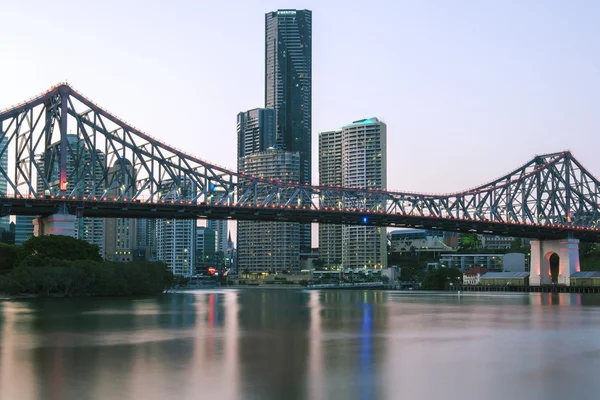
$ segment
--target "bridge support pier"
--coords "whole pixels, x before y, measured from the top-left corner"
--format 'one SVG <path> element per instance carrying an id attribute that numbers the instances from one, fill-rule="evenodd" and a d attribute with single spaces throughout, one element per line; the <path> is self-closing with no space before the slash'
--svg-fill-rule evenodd
<path id="1" fill-rule="evenodd" d="M 550 258 L 555 252 L 559 257 L 559 270 L 557 284 L 570 286 L 570 277 L 572 273 L 580 271 L 579 252 L 579 239 L 568 238 L 560 240 L 531 240 L 531 249 L 530 272 L 529 282 L 530 286 L 538 286 L 552 284 L 552 278 L 550 268 Z"/>
<path id="2" fill-rule="evenodd" d="M 34 236 L 55 235 L 59 235 L 75 237 L 75 228 L 76 216 L 66 213 L 57 213 L 46 217 L 41 217 L 33 220 L 34 228 Z"/>

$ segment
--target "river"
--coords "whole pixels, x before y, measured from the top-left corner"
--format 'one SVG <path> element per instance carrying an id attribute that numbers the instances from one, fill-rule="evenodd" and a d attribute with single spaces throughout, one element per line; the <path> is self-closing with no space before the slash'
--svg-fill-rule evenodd
<path id="1" fill-rule="evenodd" d="M 328 291 L 247 289 L 243 290 L 202 290 L 145 298 L 41 299 L 0 302 L 0 400 L 52 399 L 434 399 L 600 399 L 600 295 L 559 294 L 457 294 L 380 291 Z"/>

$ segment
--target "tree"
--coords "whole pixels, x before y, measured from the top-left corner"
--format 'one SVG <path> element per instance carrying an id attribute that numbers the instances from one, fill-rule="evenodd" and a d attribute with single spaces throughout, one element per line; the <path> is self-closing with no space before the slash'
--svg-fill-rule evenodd
<path id="1" fill-rule="evenodd" d="M 454 268 L 440 268 L 429 272 L 423 281 L 422 288 L 426 290 L 442 290 L 447 289 L 450 283 L 455 284 L 459 283 L 462 277 L 462 273 L 458 269 Z"/>
<path id="2" fill-rule="evenodd" d="M 469 251 L 478 250 L 481 246 L 480 237 L 476 234 L 461 234 L 459 238 L 459 251 Z"/>
<path id="3" fill-rule="evenodd" d="M 8 245 L 0 242 L 0 274 L 4 274 L 7 273 L 15 267 L 17 266 L 19 259 L 19 249 L 14 245 Z"/>
<path id="4" fill-rule="evenodd" d="M 22 245 L 23 257 L 25 258 L 33 256 L 38 258 L 75 261 L 79 260 L 102 261 L 98 246 L 90 244 L 85 241 L 66 236 L 52 235 L 32 237 Z"/>

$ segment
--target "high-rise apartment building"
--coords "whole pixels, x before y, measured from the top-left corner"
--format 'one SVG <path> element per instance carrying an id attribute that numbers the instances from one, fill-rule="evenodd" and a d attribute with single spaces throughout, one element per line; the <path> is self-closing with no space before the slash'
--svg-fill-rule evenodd
<path id="1" fill-rule="evenodd" d="M 269 272 L 294 271 L 299 270 L 300 240 L 300 224 L 296 223 L 249 221 L 238 221 L 237 253 L 238 273 L 243 273 L 247 270 L 254 273 Z M 298 153 L 292 153 L 275 149 L 269 150 L 250 155 L 244 157 L 241 172 L 266 178 L 281 179 L 288 181 L 299 181 L 300 158 Z M 261 193 L 257 196 L 261 201 Z"/>
<path id="2" fill-rule="evenodd" d="M 319 164 L 321 184 L 340 185 L 346 187 L 357 187 L 385 189 L 387 180 L 386 171 L 386 125 L 376 118 L 358 120 L 337 131 L 324 132 L 320 135 Z M 322 224 L 319 228 L 320 243 L 319 248 L 320 257 L 329 265 L 335 265 L 341 250 L 341 263 L 343 268 L 385 268 L 387 264 L 387 247 L 386 230 L 381 227 L 359 226 L 341 226 L 341 234 L 333 227 Z M 335 205 L 350 208 L 383 207 L 383 204 L 352 203 L 347 200 L 342 204 Z M 340 203 L 342 198 L 329 200 Z"/>
<path id="3" fill-rule="evenodd" d="M 156 239 L 157 259 L 166 263 L 167 265 L 175 275 L 189 276 L 194 274 L 194 268 L 196 261 L 195 248 L 196 250 L 196 220 L 192 219 L 159 219 L 156 223 Z M 182 179 L 176 188 L 173 180 L 168 180 L 161 182 L 160 192 L 163 193 L 163 199 L 172 199 L 177 194 L 178 198 L 183 199 L 191 199 L 195 197 L 197 189 L 195 183 L 189 180 Z"/>
<path id="4" fill-rule="evenodd" d="M 8 151 L 7 144 L 8 138 L 5 136 L 0 139 L 0 152 L 2 152 L 0 155 L 0 167 L 8 176 Z M 10 223 L 10 217 L 6 216 L 4 217 L 0 217 L 0 232 L 4 231 L 7 232 L 9 231 Z M 7 195 L 7 180 L 2 173 L 0 175 L 0 196 Z M 6 147 L 6 151 L 2 151 L 5 149 Z"/>
<path id="5" fill-rule="evenodd" d="M 319 133 L 319 181 L 320 185 L 324 185 L 341 186 L 343 182 L 342 171 L 342 129 Z M 342 226 L 335 224 L 319 224 L 319 258 L 324 261 L 326 267 L 340 266 L 342 262 Z M 342 207 L 343 196 L 337 198 L 330 198 L 324 199 L 324 206 L 329 207 Z"/>
<path id="6" fill-rule="evenodd" d="M 240 163 L 246 155 L 250 155 L 258 152 L 265 151 L 270 148 L 275 146 L 276 141 L 275 116 L 275 109 L 258 108 L 239 113 L 237 117 L 238 170 L 240 170 Z"/>
<path id="7" fill-rule="evenodd" d="M 312 12 L 308 10 L 283 9 L 267 13 L 265 17 L 265 107 L 275 109 L 275 116 L 277 143 L 280 148 L 290 152 L 298 152 L 300 156 L 300 183 L 311 183 L 311 165 L 312 89 Z M 311 228 L 309 223 L 301 225 L 301 245 L 306 251 L 311 249 Z"/>

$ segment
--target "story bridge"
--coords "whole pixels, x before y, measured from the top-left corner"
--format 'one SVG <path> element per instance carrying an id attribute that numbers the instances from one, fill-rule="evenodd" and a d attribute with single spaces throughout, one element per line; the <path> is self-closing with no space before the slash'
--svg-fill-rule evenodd
<path id="1" fill-rule="evenodd" d="M 61 234 L 74 217 L 163 218 L 198 218 L 328 223 L 374 226 L 409 227 L 449 231 L 504 235 L 535 239 L 532 243 L 532 279 L 536 256 L 544 268 L 545 249 L 559 253 L 562 266 L 565 258 L 572 261 L 565 268 L 579 270 L 579 260 L 573 258 L 579 241 L 600 241 L 599 182 L 569 151 L 540 155 L 507 174 L 481 186 L 456 193 L 432 194 L 391 191 L 367 187 L 352 188 L 305 184 L 241 174 L 200 159 L 150 136 L 100 107 L 67 84 L 62 83 L 37 96 L 0 112 L 0 161 L 0 181 L 6 180 L 6 193 L 0 193 L 1 215 L 39 215 L 37 234 Z"/>

